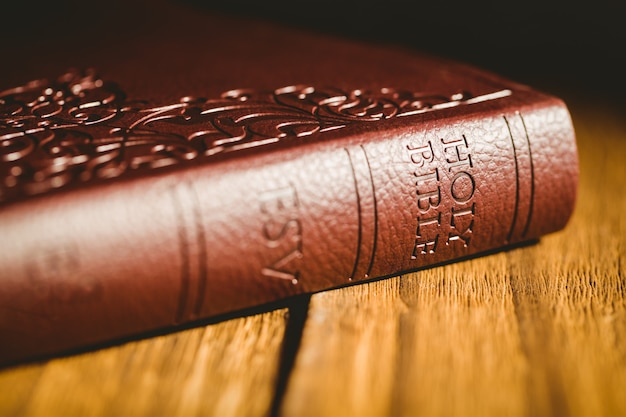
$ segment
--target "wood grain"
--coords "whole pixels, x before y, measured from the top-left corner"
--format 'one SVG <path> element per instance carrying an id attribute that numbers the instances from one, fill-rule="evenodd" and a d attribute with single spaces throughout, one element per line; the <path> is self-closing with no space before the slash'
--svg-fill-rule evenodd
<path id="1" fill-rule="evenodd" d="M 626 273 L 623 261 L 626 251 L 626 163 L 626 123 L 620 111 L 583 100 L 570 103 L 578 138 L 581 164 L 580 192 L 574 216 L 566 229 L 525 247 L 402 276 L 312 295 L 300 342 L 298 329 L 289 333 L 284 310 L 245 317 L 74 356 L 0 370 L 0 416 L 106 416 L 110 415 L 157 416 L 261 416 L 265 415 L 298 416 L 607 416 L 626 415 Z"/>
<path id="2" fill-rule="evenodd" d="M 623 189 L 626 178 L 626 125 L 619 113 L 577 101 L 572 110 L 579 140 L 582 177 L 576 211 L 566 230 L 543 238 L 537 245 L 390 279 L 313 295 L 300 349 L 290 378 L 282 410 L 284 416 L 384 416 L 389 415 L 462 416 L 603 416 L 626 415 L 626 276 L 622 260 L 626 251 L 626 194 Z"/>
<path id="3" fill-rule="evenodd" d="M 0 373 L 0 416 L 6 416 L 232 416 L 266 416 L 271 408 L 285 326 L 285 310 L 277 310 L 269 313 L 246 317 L 131 343 L 94 352 L 6 370 Z"/>

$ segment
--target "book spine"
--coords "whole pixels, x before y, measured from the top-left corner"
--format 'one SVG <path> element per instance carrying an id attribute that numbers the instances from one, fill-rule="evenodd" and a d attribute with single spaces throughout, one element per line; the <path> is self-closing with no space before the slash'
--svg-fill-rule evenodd
<path id="1" fill-rule="evenodd" d="M 475 111 L 461 116 L 452 110 L 379 125 L 376 129 L 342 129 L 333 138 L 179 170 L 164 171 L 151 177 L 105 183 L 97 187 L 48 195 L 7 206 L 0 211 L 3 234 L 0 262 L 5 266 L 0 283 L 1 363 L 98 343 L 274 301 L 296 294 L 313 292 L 364 280 L 410 271 L 532 239 L 564 227 L 572 211 L 576 195 L 577 165 L 574 133 L 567 109 L 559 100 L 547 98 L 525 104 L 511 99 L 475 105 Z"/>

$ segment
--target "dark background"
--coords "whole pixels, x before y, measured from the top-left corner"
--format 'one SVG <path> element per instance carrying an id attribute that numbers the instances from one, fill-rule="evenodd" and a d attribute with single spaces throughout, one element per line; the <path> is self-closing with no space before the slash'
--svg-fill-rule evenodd
<path id="1" fill-rule="evenodd" d="M 493 70 L 521 82 L 529 83 L 558 94 L 589 96 L 620 102 L 626 86 L 623 80 L 626 68 L 626 2 L 600 0 L 592 2 L 532 0 L 528 1 L 401 1 L 397 0 L 359 1 L 318 0 L 314 2 L 258 1 L 235 0 L 213 7 L 228 12 L 260 16 L 287 24 L 377 42 L 390 42 L 455 58 Z M 193 3 L 207 7 L 211 2 L 194 1 Z"/>
<path id="2" fill-rule="evenodd" d="M 176 0 L 190 7 L 197 7 L 199 12 L 208 11 L 272 20 L 282 24 L 379 43 L 392 43 L 462 60 L 500 73 L 513 79 L 565 97 L 583 97 L 621 104 L 626 85 L 623 80 L 624 73 L 626 2 L 600 0 L 592 2 L 507 1 L 401 1 L 397 0 L 359 1 L 319 0 L 315 1 L 227 0 L 221 2 L 192 0 Z M 3 65 L 20 64 L 19 43 L 38 43 L 43 48 L 66 48 L 90 38 L 96 39 L 103 30 L 113 32 L 121 27 L 138 31 L 151 19 L 151 10 L 156 1 L 134 1 L 84 2 L 76 0 L 63 0 L 55 2 L 15 2 L 1 5 L 2 24 L 0 30 Z"/>

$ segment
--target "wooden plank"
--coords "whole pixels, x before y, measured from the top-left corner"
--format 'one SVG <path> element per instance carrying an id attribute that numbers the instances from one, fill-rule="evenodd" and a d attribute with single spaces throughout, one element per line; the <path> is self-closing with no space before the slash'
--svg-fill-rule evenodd
<path id="1" fill-rule="evenodd" d="M 309 315 L 281 410 L 284 416 L 340 415 L 344 416 L 461 415 L 603 416 L 626 415 L 626 273 L 622 260 L 626 252 L 626 193 L 623 188 L 626 180 L 626 123 L 618 112 L 596 107 L 583 100 L 572 108 L 580 146 L 581 168 L 580 194 L 574 217 L 564 232 L 547 236 L 537 244 L 515 250 L 387 280 L 317 294 L 312 297 Z"/>
<path id="2" fill-rule="evenodd" d="M 270 410 L 275 387 L 285 326 L 285 309 L 236 319 L 215 324 L 134 342 L 89 353 L 52 360 L 44 363 L 11 368 L 0 372 L 0 416 L 194 416 L 218 415 L 223 416 L 266 416 Z"/>
<path id="3" fill-rule="evenodd" d="M 485 259 L 451 265 L 387 280 L 318 294 L 313 296 L 299 354 L 288 387 L 283 408 L 284 415 L 331 415 L 360 416 L 412 415 L 418 409 L 422 415 L 468 415 L 468 411 L 499 415 L 511 406 L 523 410 L 525 397 L 515 389 L 524 378 L 525 364 L 515 320 L 513 302 L 506 276 L 506 255 L 497 255 Z M 322 397 L 323 401 L 307 400 Z"/>

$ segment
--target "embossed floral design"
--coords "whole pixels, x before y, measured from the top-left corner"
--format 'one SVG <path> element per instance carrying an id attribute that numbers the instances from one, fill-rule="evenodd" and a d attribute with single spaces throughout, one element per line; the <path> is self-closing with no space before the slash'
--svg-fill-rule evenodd
<path id="1" fill-rule="evenodd" d="M 361 90 L 343 91 L 331 88 L 322 89 L 306 85 L 289 86 L 268 92 L 241 89 L 228 91 L 215 99 L 184 97 L 177 103 L 158 106 L 144 101 L 130 100 L 116 84 L 103 81 L 92 70 L 83 72 L 71 71 L 54 81 L 37 80 L 0 93 L 0 177 L 0 201 L 23 195 L 39 194 L 75 181 L 117 177 L 130 170 L 153 169 L 203 157 L 265 145 L 283 140 L 341 128 L 354 123 L 368 123 L 456 105 L 473 100 L 471 94 L 462 91 L 452 94 L 425 94 L 389 89 L 373 92 Z"/>

